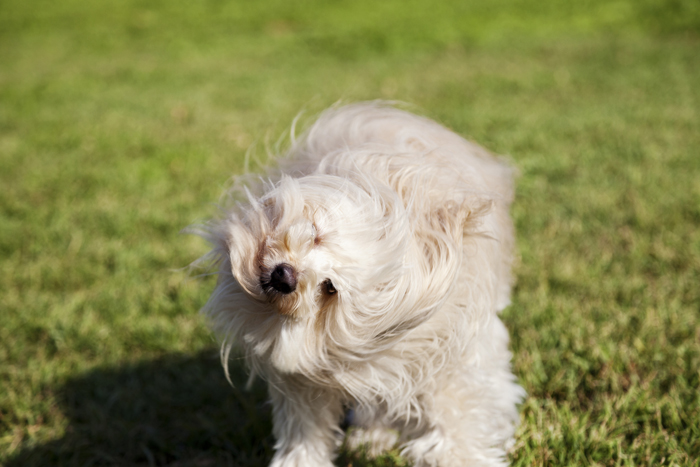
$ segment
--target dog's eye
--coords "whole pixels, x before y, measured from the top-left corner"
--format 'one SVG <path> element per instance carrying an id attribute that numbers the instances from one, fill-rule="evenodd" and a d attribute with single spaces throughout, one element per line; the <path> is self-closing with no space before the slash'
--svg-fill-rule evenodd
<path id="1" fill-rule="evenodd" d="M 330 279 L 326 279 L 322 284 L 323 289 L 327 294 L 332 295 L 337 293 L 337 290 Z"/>

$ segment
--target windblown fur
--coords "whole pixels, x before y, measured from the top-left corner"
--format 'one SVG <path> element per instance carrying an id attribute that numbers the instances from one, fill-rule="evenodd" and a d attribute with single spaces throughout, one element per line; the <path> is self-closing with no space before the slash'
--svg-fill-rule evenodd
<path id="1" fill-rule="evenodd" d="M 230 209 L 222 220 L 211 223 L 205 233 L 215 247 L 210 255 L 220 264 L 218 285 L 203 311 L 222 340 L 222 355 L 226 361 L 233 346 L 242 348 L 252 373 L 268 381 L 273 413 L 276 453 L 270 465 L 277 467 L 329 467 L 343 436 L 339 424 L 350 407 L 354 426 L 347 442 L 368 445 L 372 453 L 397 445 L 416 466 L 505 466 L 505 453 L 519 419 L 516 405 L 524 395 L 510 370 L 507 331 L 496 314 L 509 304 L 514 237 L 508 209 L 513 197 L 512 170 L 483 149 L 433 122 L 380 103 L 361 103 L 328 110 L 297 140 L 262 182 L 246 187 L 247 200 Z"/>

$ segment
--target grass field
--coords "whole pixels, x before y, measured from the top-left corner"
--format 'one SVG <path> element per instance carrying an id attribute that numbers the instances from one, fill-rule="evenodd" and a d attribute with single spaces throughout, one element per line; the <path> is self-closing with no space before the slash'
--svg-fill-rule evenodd
<path id="1" fill-rule="evenodd" d="M 232 174 L 243 171 L 245 151 L 253 144 L 260 159 L 301 109 L 310 116 L 338 100 L 397 99 L 512 160 L 521 172 L 513 215 L 517 223 L 519 257 L 514 303 L 502 316 L 512 335 L 515 372 L 528 394 L 511 460 L 516 466 L 547 465 L 699 465 L 700 451 L 700 3 L 694 0 L 587 0 L 349 1 L 103 0 L 0 0 L 0 464 L 8 466 L 166 465 L 173 466 L 264 466 L 271 455 L 270 417 L 263 384 L 244 392 L 245 370 L 232 361 L 233 389 L 225 381 L 214 342 L 197 312 L 213 287 L 212 279 L 190 280 L 184 267 L 208 250 L 202 239 L 178 234 L 183 227 L 210 217 Z M 359 453 L 342 453 L 337 466 L 405 466 L 396 453 L 369 462 Z"/>

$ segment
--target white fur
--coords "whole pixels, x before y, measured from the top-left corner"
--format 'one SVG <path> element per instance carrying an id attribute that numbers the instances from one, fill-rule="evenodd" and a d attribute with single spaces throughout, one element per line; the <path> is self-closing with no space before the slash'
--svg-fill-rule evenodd
<path id="1" fill-rule="evenodd" d="M 506 466 L 505 450 L 519 420 L 516 405 L 524 395 L 511 372 L 507 332 L 496 313 L 509 304 L 514 237 L 508 208 L 513 196 L 512 169 L 480 147 L 433 122 L 381 103 L 361 103 L 327 110 L 279 161 L 279 167 L 268 172 L 266 181 L 247 186 L 247 200 L 230 209 L 222 220 L 211 223 L 204 234 L 215 244 L 211 254 L 220 265 L 218 285 L 204 310 L 212 326 L 223 340 L 222 356 L 227 359 L 233 345 L 242 347 L 253 375 L 259 375 L 268 380 L 277 445 L 272 467 L 329 467 L 343 436 L 339 426 L 346 408 L 352 409 L 354 427 L 349 442 L 372 444 L 371 452 L 397 444 L 416 466 Z M 260 278 L 283 262 L 297 271 L 297 289 L 287 295 L 264 289 Z M 323 288 L 328 278 L 338 291 L 332 295 Z"/>

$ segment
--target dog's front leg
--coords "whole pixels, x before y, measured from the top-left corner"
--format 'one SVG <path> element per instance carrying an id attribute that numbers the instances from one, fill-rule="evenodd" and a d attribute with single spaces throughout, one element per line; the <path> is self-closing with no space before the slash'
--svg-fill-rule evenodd
<path id="1" fill-rule="evenodd" d="M 338 426 L 343 413 L 342 402 L 338 396 L 329 391 L 316 388 L 296 378 L 281 378 L 270 384 L 270 394 L 273 406 L 273 432 L 276 438 L 275 453 L 270 467 L 331 467 L 335 452 L 342 439 L 342 432 Z"/>

